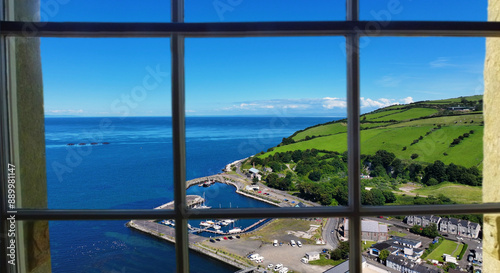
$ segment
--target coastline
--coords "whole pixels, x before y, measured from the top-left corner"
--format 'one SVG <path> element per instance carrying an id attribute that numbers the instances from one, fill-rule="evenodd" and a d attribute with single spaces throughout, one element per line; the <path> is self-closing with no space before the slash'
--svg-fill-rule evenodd
<path id="1" fill-rule="evenodd" d="M 259 196 L 252 190 L 249 191 L 245 190 L 246 186 L 252 185 L 252 183 L 238 174 L 231 174 L 227 173 L 231 171 L 231 166 L 237 165 L 249 157 L 227 164 L 223 170 L 226 172 L 209 176 L 196 178 L 186 181 L 186 189 L 207 181 L 212 181 L 226 184 L 235 187 L 238 194 L 279 207 L 290 207 L 294 204 L 281 200 L 287 200 L 279 193 L 275 194 L 275 198 Z M 193 234 L 189 234 L 189 248 L 197 252 L 218 260 L 236 268 L 243 269 L 254 267 L 255 265 L 244 257 L 236 255 L 229 250 L 227 254 L 223 251 L 206 246 L 202 243 L 209 240 L 209 238 Z M 175 244 L 175 228 L 157 224 L 152 221 L 142 220 L 132 220 L 126 223 L 126 226 L 169 242 Z M 271 219 L 265 223 L 254 228 L 249 231 L 242 232 L 238 234 L 245 234 L 257 231 L 273 222 L 275 219 Z M 167 204 L 163 204 L 155 209 L 160 209 Z M 264 187 L 268 190 L 270 188 Z"/>

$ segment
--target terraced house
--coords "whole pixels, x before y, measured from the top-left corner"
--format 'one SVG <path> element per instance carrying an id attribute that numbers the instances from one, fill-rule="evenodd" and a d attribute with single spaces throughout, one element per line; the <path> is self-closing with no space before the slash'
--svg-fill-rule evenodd
<path id="1" fill-rule="evenodd" d="M 461 220 L 453 218 L 445 218 L 440 221 L 439 227 L 439 231 L 444 233 L 472 238 L 478 238 L 480 229 L 481 227 L 478 223 L 474 223 L 466 220 Z"/>
<path id="2" fill-rule="evenodd" d="M 436 226 L 438 226 L 440 221 L 441 221 L 441 218 L 442 217 L 430 215 L 432 216 L 427 216 L 409 215 L 411 216 L 406 216 L 405 220 L 407 224 L 412 226 L 414 225 L 418 225 L 423 227 L 427 227 L 428 225 L 432 223 L 436 224 Z"/>

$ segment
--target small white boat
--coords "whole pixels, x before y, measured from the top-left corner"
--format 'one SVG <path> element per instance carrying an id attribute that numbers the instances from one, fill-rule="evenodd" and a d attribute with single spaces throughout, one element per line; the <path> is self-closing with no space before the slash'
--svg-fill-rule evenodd
<path id="1" fill-rule="evenodd" d="M 214 229 L 217 230 L 221 229 L 221 226 L 216 224 L 216 225 L 213 226 Z"/>
<path id="2" fill-rule="evenodd" d="M 204 221 L 200 222 L 200 224 L 201 226 L 210 227 L 214 225 L 215 223 L 213 221 L 207 220 L 208 221 Z"/>
<path id="3" fill-rule="evenodd" d="M 231 234 L 234 233 L 240 233 L 242 230 L 239 228 L 234 228 L 230 230 L 227 232 Z"/>

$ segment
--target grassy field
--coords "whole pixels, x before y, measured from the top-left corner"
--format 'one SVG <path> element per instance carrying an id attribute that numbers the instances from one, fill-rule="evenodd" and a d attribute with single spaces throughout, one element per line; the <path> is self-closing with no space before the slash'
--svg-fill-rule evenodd
<path id="1" fill-rule="evenodd" d="M 362 241 L 362 245 L 363 251 L 364 251 L 371 247 L 372 245 L 378 243 L 374 241 Z"/>
<path id="2" fill-rule="evenodd" d="M 389 110 L 385 111 L 381 111 L 376 113 L 372 113 L 364 115 L 363 116 L 361 119 L 362 120 L 364 120 L 364 117 L 366 117 L 366 120 L 370 121 L 373 120 L 389 115 L 395 114 L 400 112 L 403 110 Z"/>
<path id="3" fill-rule="evenodd" d="M 426 196 L 431 195 L 438 196 L 436 195 L 442 194 L 448 197 L 454 201 L 458 203 L 466 204 L 475 203 L 482 203 L 482 187 L 473 187 L 464 185 L 445 182 L 434 186 L 424 187 L 419 189 L 413 190 L 411 192 Z"/>
<path id="4" fill-rule="evenodd" d="M 422 117 L 429 116 L 438 112 L 438 110 L 437 109 L 425 108 L 413 108 L 405 111 L 399 112 L 397 111 L 399 110 L 390 110 L 395 112 L 396 113 L 390 115 L 381 117 L 376 119 L 373 120 L 375 121 L 386 121 L 393 120 L 400 121 L 417 118 Z"/>
<path id="5" fill-rule="evenodd" d="M 453 99 L 448 99 L 438 100 L 426 102 L 424 103 L 431 104 L 446 104 L 455 103 L 459 103 L 461 102 L 461 98 L 451 98 Z M 463 97 L 466 99 L 470 101 L 477 101 L 481 99 L 483 99 L 483 95 L 475 95 L 473 96 L 469 96 Z"/>
<path id="6" fill-rule="evenodd" d="M 305 139 L 306 136 L 310 136 L 329 135 L 347 131 L 347 124 L 345 123 L 333 123 L 335 124 L 330 124 L 314 127 L 299 133 L 292 138 L 296 141 L 300 140 Z"/>
<path id="7" fill-rule="evenodd" d="M 326 259 L 324 255 L 320 255 L 320 259 L 319 260 L 311 261 L 310 260 L 309 264 L 314 265 L 325 266 L 329 265 L 331 266 L 335 266 L 345 261 L 346 260 L 336 260 Z"/>
<path id="8" fill-rule="evenodd" d="M 448 254 L 452 255 L 455 251 L 457 249 L 458 243 L 448 240 L 444 240 L 433 252 L 428 255 L 426 259 L 431 260 L 437 260 L 441 262 L 444 262 L 443 258 L 443 254 Z"/>
<path id="9" fill-rule="evenodd" d="M 406 236 L 407 234 L 395 231 L 390 231 L 388 232 L 389 234 L 390 235 L 402 237 Z"/>
<path id="10" fill-rule="evenodd" d="M 452 116 L 444 116 L 425 119 L 414 120 L 401 123 L 397 123 L 386 127 L 390 128 L 411 126 L 420 126 L 424 125 L 433 126 L 437 126 L 438 124 L 443 125 L 479 125 L 483 120 L 483 115 L 478 113 L 476 114 L 472 114 Z"/>
<path id="11" fill-rule="evenodd" d="M 309 221 L 294 219 L 277 219 L 273 221 L 273 222 L 252 234 L 249 236 L 262 236 L 262 241 L 272 242 L 276 239 L 280 237 L 288 231 L 290 230 L 297 231 L 307 231 L 310 227 L 311 222 Z"/>
<path id="12" fill-rule="evenodd" d="M 441 160 L 446 164 L 453 163 L 467 167 L 476 166 L 480 167 L 483 159 L 482 141 L 483 133 L 483 127 L 478 125 L 464 126 L 445 126 L 437 130 L 426 136 L 426 133 L 432 130 L 435 127 L 431 125 L 424 125 L 420 126 L 411 126 L 390 128 L 388 127 L 370 129 L 361 131 L 361 154 L 373 154 L 378 150 L 383 149 L 394 153 L 399 159 L 411 161 L 411 154 L 417 154 L 419 157 L 414 161 L 431 163 L 437 160 Z M 347 150 L 347 137 L 346 133 L 338 133 L 338 134 L 322 137 L 318 137 L 313 139 L 279 147 L 277 147 L 272 151 L 261 156 L 266 157 L 277 152 L 283 152 L 297 150 L 316 149 L 320 149 L 342 153 Z M 471 130 L 476 132 L 454 147 L 450 147 L 450 143 L 459 136 Z M 419 138 L 420 136 L 424 137 L 417 144 L 411 145 L 414 140 Z M 402 151 L 405 146 L 406 150 Z"/>

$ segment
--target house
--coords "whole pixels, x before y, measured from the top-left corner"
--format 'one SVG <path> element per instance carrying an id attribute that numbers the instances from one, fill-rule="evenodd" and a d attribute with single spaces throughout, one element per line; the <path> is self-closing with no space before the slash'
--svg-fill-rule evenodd
<path id="1" fill-rule="evenodd" d="M 305 252 L 305 257 L 310 261 L 319 260 L 320 258 L 320 253 L 318 252 L 307 252 L 306 254 Z"/>
<path id="2" fill-rule="evenodd" d="M 389 255 L 386 261 L 386 266 L 392 269 L 394 269 L 400 272 L 409 273 L 438 273 L 443 272 L 441 269 L 424 265 L 425 264 L 417 264 L 406 258 L 401 256 Z"/>
<path id="3" fill-rule="evenodd" d="M 397 236 L 393 236 L 391 239 L 397 244 L 401 245 L 405 247 L 412 248 L 418 248 L 422 246 L 422 245 L 421 241 L 413 239 L 405 238 Z"/>
<path id="4" fill-rule="evenodd" d="M 436 224 L 436 227 L 438 227 L 442 217 L 430 215 L 432 216 L 425 216 L 411 215 L 405 217 L 405 221 L 409 226 L 418 225 L 424 227 L 428 226 L 432 223 Z"/>
<path id="5" fill-rule="evenodd" d="M 258 173 L 261 172 L 257 169 L 252 167 L 252 168 L 249 169 L 247 176 L 248 177 L 252 179 L 255 177 L 257 177 L 260 182 L 261 179 L 261 175 Z"/>
<path id="6" fill-rule="evenodd" d="M 361 227 L 361 235 L 362 240 L 366 240 L 378 242 L 384 241 L 388 239 L 388 227 L 386 224 L 380 223 L 376 221 L 370 220 L 362 220 Z M 343 237 L 348 238 L 349 236 L 349 223 L 348 218 L 344 219 L 343 228 L 344 233 Z"/>
<path id="7" fill-rule="evenodd" d="M 377 256 L 378 257 L 381 251 L 385 249 L 387 249 L 388 250 L 390 254 L 398 254 L 396 253 L 400 250 L 398 248 L 394 247 L 391 243 L 391 241 L 386 241 L 381 243 L 373 244 L 369 249 L 369 254 L 373 256 Z"/>
<path id="8" fill-rule="evenodd" d="M 478 238 L 481 227 L 478 223 L 474 223 L 466 220 L 462 220 L 454 218 L 443 218 L 440 223 L 438 230 L 443 233 L 445 233 L 457 235 L 470 238 Z"/>

